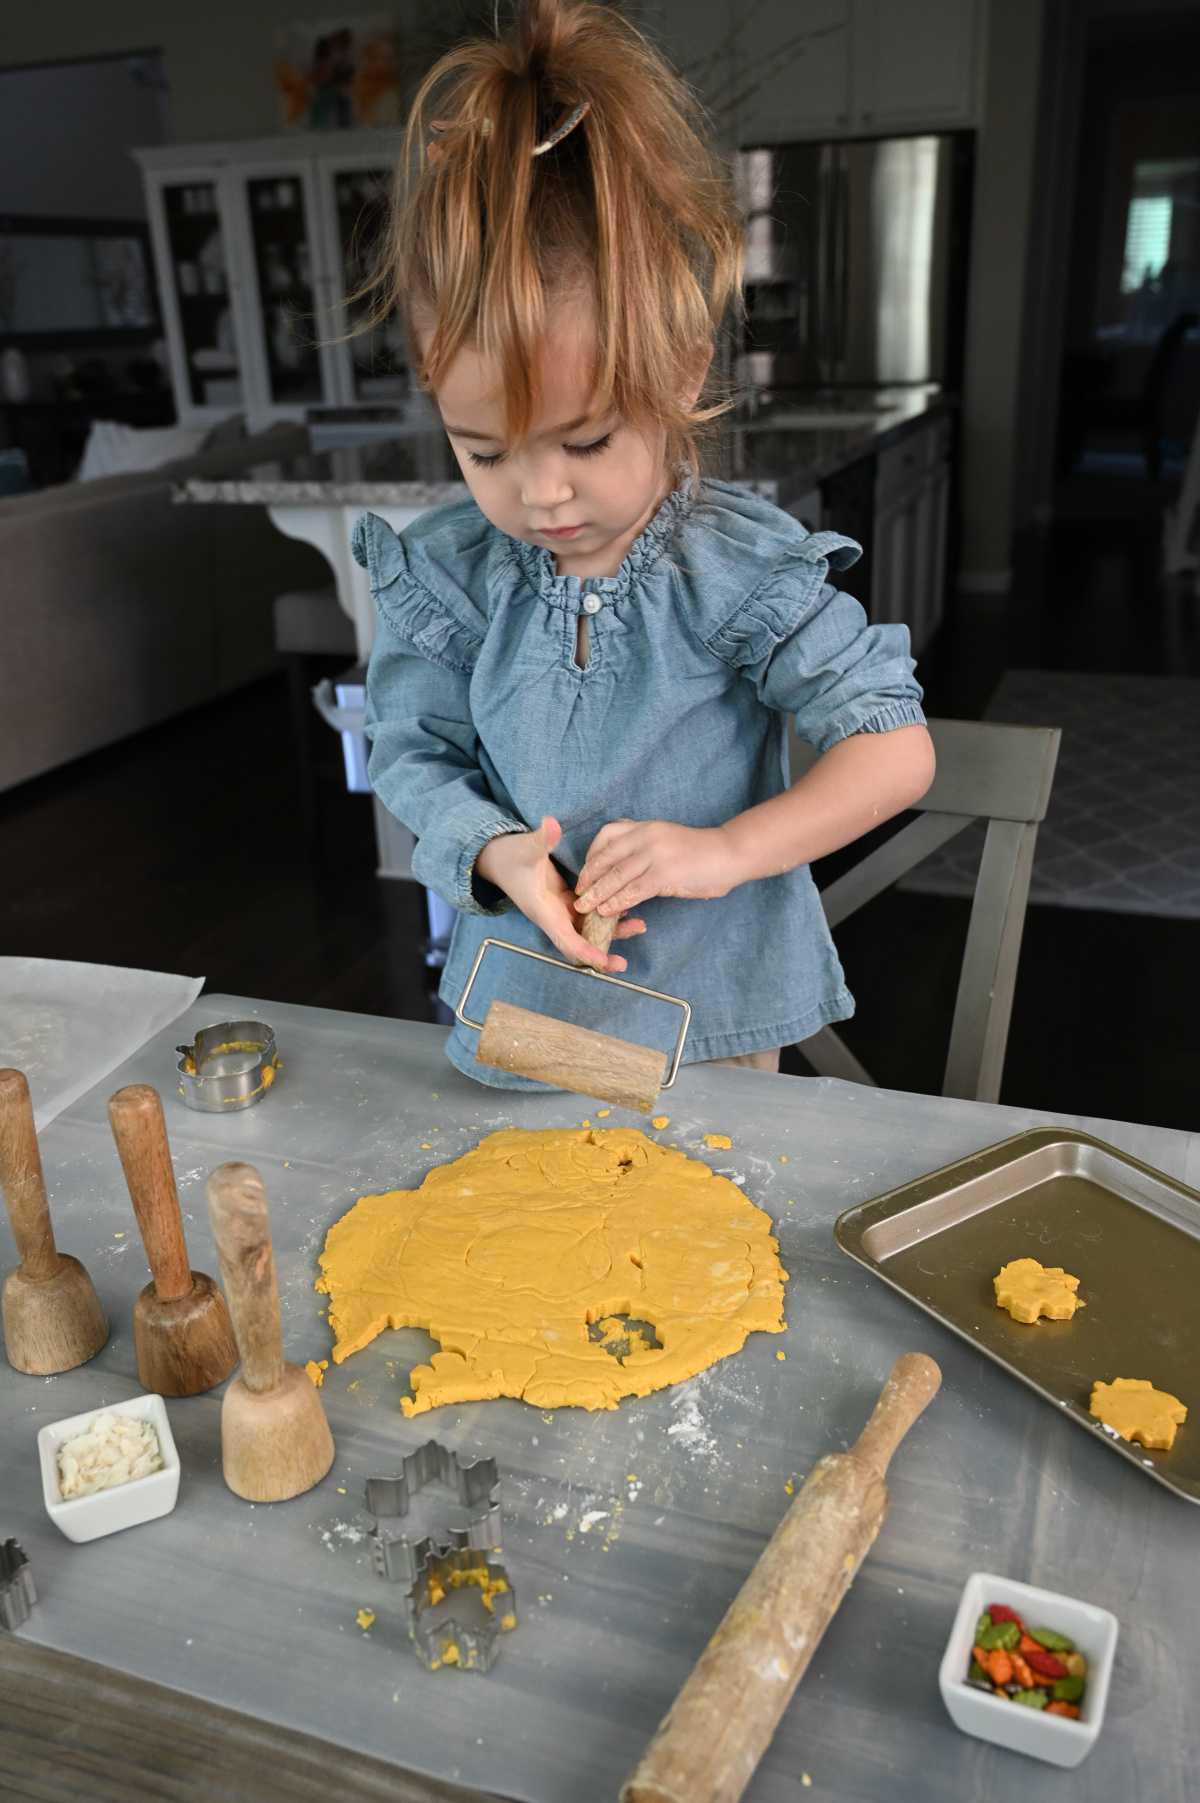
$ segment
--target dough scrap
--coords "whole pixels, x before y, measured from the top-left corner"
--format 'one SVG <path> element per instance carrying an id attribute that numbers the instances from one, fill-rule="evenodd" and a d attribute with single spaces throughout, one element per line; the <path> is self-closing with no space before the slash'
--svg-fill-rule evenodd
<path id="1" fill-rule="evenodd" d="M 1030 1325 L 1043 1316 L 1055 1320 L 1070 1319 L 1078 1308 L 1086 1306 L 1076 1294 L 1080 1280 L 1060 1267 L 1044 1267 L 1035 1259 L 1027 1257 L 1007 1263 L 993 1279 L 997 1306 L 1006 1309 L 1014 1320 Z"/>
<path id="2" fill-rule="evenodd" d="M 1177 1397 L 1156 1389 L 1149 1380 L 1115 1378 L 1112 1383 L 1098 1382 L 1093 1387 L 1089 1407 L 1091 1413 L 1125 1439 L 1138 1442 L 1147 1449 L 1171 1450 L 1178 1426 L 1186 1421 L 1188 1409 Z"/>
<path id="3" fill-rule="evenodd" d="M 499 1130 L 460 1158 L 430 1170 L 419 1189 L 364 1196 L 328 1231 L 316 1289 L 329 1295 L 334 1362 L 340 1364 L 389 1327 L 417 1326 L 431 1332 L 441 1349 L 410 1373 L 412 1395 L 400 1404 L 410 1417 L 444 1404 L 511 1396 L 543 1409 L 567 1406 L 603 1409 L 687 1379 L 740 1349 L 751 1331 L 783 1332 L 784 1272 L 768 1216 L 707 1165 L 634 1129 Z M 618 1360 L 602 1343 L 620 1338 L 606 1325 L 609 1317 L 629 1318 L 650 1326 L 660 1345 L 632 1333 L 627 1356 Z M 589 1336 L 589 1324 L 605 1322 L 600 1341 Z"/>

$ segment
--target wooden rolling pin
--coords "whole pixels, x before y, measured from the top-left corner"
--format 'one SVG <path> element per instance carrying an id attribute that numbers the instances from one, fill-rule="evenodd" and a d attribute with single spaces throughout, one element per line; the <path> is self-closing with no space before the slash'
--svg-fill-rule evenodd
<path id="1" fill-rule="evenodd" d="M 720 1624 L 621 1795 L 621 1803 L 734 1803 L 741 1798 L 803 1673 L 880 1528 L 888 1504 L 884 1475 L 896 1447 L 940 1387 L 941 1373 L 933 1359 L 912 1352 L 897 1360 L 867 1425 L 853 1449 L 823 1457 L 814 1468 Z"/>
<path id="2" fill-rule="evenodd" d="M 651 1113 L 657 1102 L 668 1063 L 665 1052 L 588 1029 L 495 999 L 486 1013 L 475 1056 L 480 1063 L 643 1113 Z"/>
<path id="3" fill-rule="evenodd" d="M 13 1368 L 29 1374 L 51 1375 L 75 1368 L 93 1357 L 107 1342 L 109 1327 L 89 1274 L 78 1260 L 57 1250 L 50 1214 L 29 1089 L 25 1075 L 17 1069 L 0 1069 L 0 1182 L 22 1264 L 6 1278 L 3 1293 L 3 1319 L 7 1357 Z"/>
<path id="4" fill-rule="evenodd" d="M 499 1001 L 494 1001 L 487 1012 L 477 1049 L 477 1059 L 484 1064 L 647 1114 L 653 1111 L 659 1097 L 667 1062 L 664 1052 Z M 592 911 L 581 917 L 580 933 L 588 944 L 607 954 L 620 917 L 605 918 Z"/>
<path id="5" fill-rule="evenodd" d="M 238 1352 L 225 1300 L 211 1276 L 190 1269 L 162 1104 L 157 1091 L 147 1084 L 126 1086 L 109 1098 L 109 1117 L 153 1279 L 136 1299 L 133 1317 L 134 1343 L 139 1379 L 146 1390 L 173 1397 L 200 1394 L 228 1378 L 238 1361 Z"/>
<path id="6" fill-rule="evenodd" d="M 283 1359 L 277 1282 L 265 1191 L 260 1174 L 249 1164 L 227 1162 L 212 1173 L 207 1186 L 210 1215 L 242 1364 L 241 1372 L 230 1384 L 222 1401 L 221 1428 L 223 1475 L 231 1491 L 252 1502 L 285 1500 L 310 1489 L 327 1474 L 334 1460 L 334 1444 L 320 1399 L 305 1370 Z"/>

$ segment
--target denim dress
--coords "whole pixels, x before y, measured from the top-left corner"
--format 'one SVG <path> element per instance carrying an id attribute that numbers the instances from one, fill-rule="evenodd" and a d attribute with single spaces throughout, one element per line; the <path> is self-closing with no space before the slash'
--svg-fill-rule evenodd
<path id="1" fill-rule="evenodd" d="M 812 535 L 774 504 L 732 485 L 710 480 L 670 493 L 612 578 L 557 575 L 552 552 L 502 534 L 469 499 L 427 512 L 399 536 L 376 515 L 358 519 L 352 545 L 377 601 L 378 627 L 366 680 L 370 781 L 386 808 L 416 834 L 413 875 L 459 910 L 440 993 L 455 1008 L 481 941 L 488 936 L 554 954 L 547 938 L 473 869 L 480 850 L 495 836 L 536 827 L 550 813 L 564 828 L 554 859 L 573 881 L 599 828 L 616 819 L 662 819 L 698 828 L 718 825 L 788 788 L 787 716 L 819 753 L 853 733 L 884 732 L 924 721 L 905 626 L 869 625 L 861 605 L 826 580 L 861 555 L 854 541 L 828 531 Z M 806 865 L 711 900 L 656 898 L 638 906 L 647 933 L 620 943 L 630 981 L 689 1000 L 694 1012 L 683 1062 L 709 1060 L 798 1042 L 855 1009 Z M 599 981 L 489 949 L 468 1010 L 480 1022 L 494 997 L 646 1045 L 674 1046 L 679 1010 Z M 544 1087 L 476 1063 L 477 1034 L 457 1021 L 447 1040 L 448 1057 L 462 1072 L 498 1088 Z M 588 662 L 576 663 L 579 614 L 587 619 Z"/>

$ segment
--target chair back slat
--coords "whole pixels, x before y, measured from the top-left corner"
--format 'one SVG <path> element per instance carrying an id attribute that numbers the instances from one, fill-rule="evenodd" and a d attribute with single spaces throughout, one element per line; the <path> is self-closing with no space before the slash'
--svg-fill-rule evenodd
<path id="1" fill-rule="evenodd" d="M 922 814 L 894 834 L 857 864 L 821 891 L 821 898 L 830 928 L 836 927 L 947 842 L 972 825 L 971 818 Z"/>
<path id="2" fill-rule="evenodd" d="M 950 720 L 928 721 L 937 756 L 936 780 L 915 809 L 917 816 L 821 893 L 830 928 L 835 927 L 979 818 L 987 819 L 988 829 L 974 891 L 943 1084 L 943 1094 L 984 1101 L 998 1100 L 1038 827 L 1048 808 L 1061 737 L 1060 729 Z M 819 1073 L 865 1082 L 873 1081 L 833 1030 L 827 1027 L 800 1047 Z M 816 762 L 817 753 L 793 732 L 790 736 L 791 769 L 795 778 Z"/>

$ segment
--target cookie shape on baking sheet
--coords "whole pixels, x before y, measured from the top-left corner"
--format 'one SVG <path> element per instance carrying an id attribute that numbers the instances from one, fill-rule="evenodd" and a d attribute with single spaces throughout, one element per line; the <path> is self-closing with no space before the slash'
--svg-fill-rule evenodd
<path id="1" fill-rule="evenodd" d="M 1093 1388 L 1089 1405 L 1090 1413 L 1126 1440 L 1136 1441 L 1147 1449 L 1170 1450 L 1175 1440 L 1177 1428 L 1186 1421 L 1188 1409 L 1175 1395 L 1156 1389 L 1149 1380 L 1117 1378 L 1111 1383 L 1097 1382 Z"/>
<path id="2" fill-rule="evenodd" d="M 1055 1320 L 1071 1319 L 1077 1309 L 1085 1305 L 1076 1293 L 1080 1280 L 1060 1267 L 1045 1267 L 1030 1256 L 1005 1264 L 993 1280 L 997 1306 L 1007 1310 L 1013 1319 L 1024 1324 L 1031 1324 L 1044 1317 Z"/>

